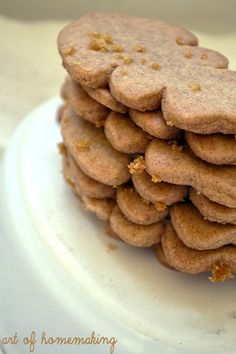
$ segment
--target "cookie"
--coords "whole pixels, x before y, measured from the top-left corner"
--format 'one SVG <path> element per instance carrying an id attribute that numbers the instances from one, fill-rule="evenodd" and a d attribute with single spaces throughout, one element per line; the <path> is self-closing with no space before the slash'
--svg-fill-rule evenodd
<path id="1" fill-rule="evenodd" d="M 83 197 L 82 195 L 82 199 L 84 207 L 87 211 L 95 213 L 97 217 L 103 221 L 108 221 L 110 217 L 112 211 L 115 204 L 115 201 L 111 199 L 106 198 L 102 199 L 98 199 L 89 197 L 84 195 Z"/>
<path id="2" fill-rule="evenodd" d="M 149 247 L 157 243 L 159 243 L 164 229 L 164 226 L 162 222 L 160 222 L 150 225 L 139 225 L 127 220 L 120 210 L 118 206 L 115 206 L 112 211 L 109 221 L 112 229 L 123 241 L 133 246 L 140 247 Z"/>
<path id="3" fill-rule="evenodd" d="M 129 163 L 130 159 L 128 155 L 117 151 L 110 145 L 105 136 L 102 128 L 97 128 L 92 124 L 78 117 L 71 109 L 67 108 L 63 115 L 61 123 L 61 130 L 64 142 L 64 143 L 78 165 L 85 174 L 99 182 L 107 185 L 114 186 L 122 184 L 126 182 L 130 179 L 130 174 L 127 166 Z"/>
<path id="4" fill-rule="evenodd" d="M 165 267 L 172 270 L 177 270 L 168 263 L 162 248 L 162 246 L 160 242 L 156 247 L 155 254 L 156 252 L 156 256 L 159 262 Z"/>
<path id="5" fill-rule="evenodd" d="M 68 93 L 68 84 L 69 80 L 70 80 L 68 76 L 67 76 L 64 81 L 61 87 L 60 92 L 60 97 L 65 101 L 67 100 L 68 96 L 67 91 Z"/>
<path id="6" fill-rule="evenodd" d="M 67 25 L 58 35 L 58 48 L 63 60 L 64 66 L 73 78 L 85 86 L 94 88 L 99 87 L 105 87 L 109 82 L 109 78 L 112 72 L 115 71 L 117 66 L 130 65 L 144 67 L 150 72 L 150 65 L 155 61 L 165 60 L 166 63 L 175 64 L 212 66 L 219 68 L 226 67 L 228 63 L 227 59 L 223 56 L 216 52 L 202 48 L 195 47 L 198 42 L 196 36 L 184 29 L 169 25 L 161 21 L 149 19 L 116 14 L 102 13 L 90 13 Z"/>
<path id="7" fill-rule="evenodd" d="M 108 114 L 109 114 L 110 110 L 90 97 L 80 86 L 79 84 L 69 78 L 68 77 L 66 82 L 67 88 L 67 99 L 74 112 L 82 118 L 99 126 L 103 125 L 104 121 Z"/>
<path id="8" fill-rule="evenodd" d="M 95 89 L 84 86 L 83 85 L 83 89 L 88 93 L 88 95 L 98 102 L 112 110 L 118 112 L 122 113 L 126 113 L 127 111 L 127 107 L 126 107 L 119 102 L 112 96 L 110 91 L 108 87 L 104 88 L 99 88 Z"/>
<path id="9" fill-rule="evenodd" d="M 119 236 L 113 231 L 110 225 L 110 223 L 107 223 L 106 228 L 106 234 L 107 236 L 112 238 L 123 242 L 123 240 L 121 240 Z"/>
<path id="10" fill-rule="evenodd" d="M 165 208 L 162 212 L 155 208 L 154 204 L 148 202 L 142 199 L 140 195 L 131 187 L 120 187 L 117 191 L 117 203 L 120 209 L 126 218 L 130 221 L 134 223 L 144 225 L 148 225 L 156 223 L 164 219 L 169 213 L 168 208 Z"/>
<path id="11" fill-rule="evenodd" d="M 168 126 L 165 121 L 163 117 L 163 115 L 161 111 L 154 111 L 142 112 L 132 109 L 129 110 L 129 115 L 135 124 L 148 133 L 152 136 L 165 140 L 173 139 L 178 137 L 179 135 L 179 130 L 176 128 L 172 126 Z"/>
<path id="12" fill-rule="evenodd" d="M 170 222 L 165 229 L 162 239 L 162 247 L 167 262 L 176 269 L 182 272 L 193 274 L 212 271 L 213 275 L 209 279 L 213 281 L 223 281 L 233 277 L 232 273 L 236 272 L 236 246 L 226 246 L 213 250 L 209 250 L 201 251 L 192 249 L 186 246 L 178 237 Z"/>
<path id="13" fill-rule="evenodd" d="M 67 105 L 63 104 L 59 106 L 56 113 L 56 121 L 59 123 L 60 122 L 64 111 L 66 107 L 66 106 Z"/>
<path id="14" fill-rule="evenodd" d="M 223 205 L 213 202 L 206 197 L 202 194 L 191 188 L 189 192 L 189 197 L 191 201 L 203 216 L 206 219 L 210 221 L 215 222 L 222 224 L 224 224 L 228 223 L 236 225 L 236 208 L 229 208 Z"/>
<path id="15" fill-rule="evenodd" d="M 114 198 L 116 193 L 115 189 L 113 187 L 100 183 L 86 175 L 82 171 L 76 163 L 70 153 L 66 153 L 68 155 L 63 158 L 67 161 L 63 165 L 64 175 L 68 175 L 75 187 L 75 189 L 79 191 L 79 193 L 85 195 L 89 197 L 98 199 L 105 198 Z"/>
<path id="16" fill-rule="evenodd" d="M 209 164 L 199 159 L 188 151 L 177 146 L 175 143 L 171 144 L 155 138 L 148 146 L 145 154 L 146 168 L 148 173 L 153 176 L 158 176 L 161 181 L 181 185 L 189 185 L 206 196 L 211 200 L 229 207 L 234 208 L 236 207 L 236 166 L 218 166 Z"/>
<path id="17" fill-rule="evenodd" d="M 160 21 L 121 15 L 95 13 L 82 17 L 65 27 L 58 36 L 58 48 L 62 58 L 64 66 L 71 76 L 81 84 L 93 88 L 110 86 L 111 93 L 119 102 L 128 107 L 143 111 L 156 109 L 162 106 L 164 117 L 168 123 L 183 129 L 200 133 L 208 133 L 221 132 L 226 133 L 236 133 L 236 104 L 234 99 L 236 87 L 236 72 L 224 70 L 228 65 L 228 60 L 222 55 L 214 51 L 198 47 L 196 37 L 186 30 L 169 25 Z"/>
<path id="18" fill-rule="evenodd" d="M 78 188 L 78 184 L 76 182 L 75 177 L 71 170 L 68 159 L 64 156 L 63 161 L 63 173 L 65 180 L 75 194 L 79 197 L 82 202 L 85 209 L 96 214 L 98 218 L 104 221 L 108 221 L 112 210 L 116 202 L 112 199 L 106 198 L 99 199 L 93 198 L 87 195 L 83 194 L 82 189 Z"/>
<path id="19" fill-rule="evenodd" d="M 234 135 L 225 135 L 221 134 L 207 135 L 202 135 L 189 132 L 185 132 L 185 137 L 188 144 L 195 154 L 202 159 L 210 163 L 220 165 L 236 165 L 236 140 Z"/>
<path id="20" fill-rule="evenodd" d="M 185 245 L 191 248 L 201 250 L 205 250 L 216 249 L 228 244 L 236 244 L 236 226 L 228 224 L 226 225 L 215 223 L 205 220 L 198 210 L 190 203 L 180 203 L 172 206 L 170 209 L 171 220 L 174 228 L 179 238 L 183 241 Z"/>
<path id="21" fill-rule="evenodd" d="M 112 111 L 108 116 L 105 122 L 104 129 L 105 134 L 108 140 L 115 149 L 122 152 L 129 153 L 137 153 L 144 152 L 146 147 L 150 141 L 150 136 L 138 127 L 130 120 L 128 116 Z"/>
<path id="22" fill-rule="evenodd" d="M 144 171 L 140 174 L 132 174 L 132 181 L 136 190 L 144 200 L 155 204 L 158 203 L 162 203 L 165 205 L 171 205 L 184 199 L 187 193 L 187 186 L 180 186 L 158 181 L 153 183 L 151 175 Z"/>

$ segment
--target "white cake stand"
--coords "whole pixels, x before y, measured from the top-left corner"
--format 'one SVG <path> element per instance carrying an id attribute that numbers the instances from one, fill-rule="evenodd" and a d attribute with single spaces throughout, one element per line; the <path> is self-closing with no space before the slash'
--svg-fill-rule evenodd
<path id="1" fill-rule="evenodd" d="M 1 285 L 1 316 L 2 334 L 12 335 L 17 331 L 21 337 L 35 329 L 38 340 L 37 345 L 37 353 L 109 353 L 109 347 L 105 345 L 83 346 L 42 346 L 39 342 L 40 335 L 43 330 L 50 336 L 89 336 L 92 331 L 101 336 L 114 337 L 118 340 L 114 353 L 124 354 L 135 353 L 236 353 L 236 281 L 232 281 L 219 284 L 209 282 L 206 275 L 200 276 L 193 276 L 167 270 L 157 262 L 151 250 L 142 250 L 133 248 L 107 237 L 103 225 L 93 216 L 85 212 L 77 199 L 65 184 L 61 174 L 61 159 L 57 150 L 57 143 L 61 141 L 59 127 L 55 120 L 55 113 L 61 100 L 55 98 L 41 105 L 27 116 L 12 139 L 5 156 L 3 176 L 4 180 L 1 201 L 2 230 L 3 234 L 0 254 L 5 270 Z M 6 352 L 19 354 L 27 352 L 24 344 L 5 346 Z M 113 250 L 109 247 L 110 243 L 118 247 Z"/>

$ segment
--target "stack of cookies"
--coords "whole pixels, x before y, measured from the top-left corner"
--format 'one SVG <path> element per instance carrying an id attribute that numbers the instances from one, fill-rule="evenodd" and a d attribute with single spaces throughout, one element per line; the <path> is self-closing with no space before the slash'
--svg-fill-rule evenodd
<path id="1" fill-rule="evenodd" d="M 65 27 L 58 36 L 58 47 L 65 68 L 69 75 L 62 86 L 61 95 L 64 100 L 64 106 L 59 112 L 63 142 L 59 145 L 63 156 L 63 171 L 65 179 L 82 201 L 87 209 L 93 212 L 108 224 L 111 235 L 133 246 L 142 247 L 155 246 L 157 257 L 161 263 L 170 268 L 189 273 L 212 271 L 211 281 L 230 279 L 236 270 L 236 72 L 227 70 L 228 61 L 221 53 L 198 47 L 198 39 L 187 30 L 169 25 L 161 21 L 111 14 L 95 13 L 82 17 Z"/>

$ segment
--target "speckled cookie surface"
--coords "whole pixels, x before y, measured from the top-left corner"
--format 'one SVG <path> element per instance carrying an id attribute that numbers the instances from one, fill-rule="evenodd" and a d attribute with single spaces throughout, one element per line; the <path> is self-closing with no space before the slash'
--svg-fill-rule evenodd
<path id="1" fill-rule="evenodd" d="M 146 147 L 150 141 L 150 136 L 141 129 L 130 120 L 128 116 L 112 111 L 107 118 L 105 122 L 104 129 L 105 134 L 108 140 L 115 149 L 122 152 L 127 153 L 139 153 L 144 152 Z"/>
<path id="2" fill-rule="evenodd" d="M 58 47 L 66 69 L 75 80 L 88 87 L 105 87 L 109 84 L 113 96 L 124 105 L 141 111 L 154 110 L 161 105 L 165 120 L 171 125 L 194 132 L 205 133 L 221 132 L 226 133 L 236 133 L 236 104 L 234 99 L 236 91 L 236 73 L 231 71 L 217 68 L 227 68 L 228 62 L 224 56 L 214 51 L 197 47 L 197 38 L 186 30 L 171 26 L 160 21 L 119 15 L 96 13 L 82 17 L 65 27 L 58 36 Z"/>
<path id="3" fill-rule="evenodd" d="M 141 172 L 143 173 L 137 174 L 132 174 L 132 180 L 135 188 L 142 198 L 150 202 L 154 203 L 162 203 L 165 205 L 171 205 L 175 203 L 183 200 L 187 193 L 187 187 L 183 186 L 175 185 L 163 182 L 152 182 L 152 177 L 145 171 Z"/>
<path id="4" fill-rule="evenodd" d="M 213 201 L 232 208 L 236 207 L 236 166 L 218 166 L 206 163 L 196 157 L 184 149 L 182 150 L 174 144 L 170 144 L 161 140 L 155 139 L 149 145 L 146 150 L 145 157 L 147 173 L 159 176 L 160 180 L 170 183 L 181 185 L 190 185 Z"/>
<path id="5" fill-rule="evenodd" d="M 218 223 L 214 223 L 204 219 L 198 210 L 190 203 L 180 203 L 172 206 L 170 210 L 171 220 L 174 228 L 179 238 L 183 241 L 185 245 L 191 248 L 201 250 L 217 249 L 218 248 L 228 244 L 232 244 L 236 245 L 236 226 L 228 224 L 224 225 Z"/>
<path id="6" fill-rule="evenodd" d="M 106 198 L 100 199 L 93 198 L 86 196 L 82 196 L 82 200 L 84 205 L 84 207 L 87 211 L 95 213 L 99 219 L 101 219 L 103 221 L 108 221 L 110 217 L 112 211 L 115 204 L 115 201 L 111 199 Z"/>
<path id="7" fill-rule="evenodd" d="M 115 150 L 107 140 L 102 129 L 101 128 L 97 128 L 92 124 L 81 119 L 71 110 L 67 109 L 63 115 L 61 123 L 61 130 L 64 142 L 67 148 L 83 172 L 90 177 L 101 183 L 113 186 L 127 182 L 130 178 L 129 170 L 127 166 L 129 163 L 129 156 Z"/>
<path id="8" fill-rule="evenodd" d="M 126 113 L 127 111 L 127 107 L 126 107 L 119 102 L 112 96 L 109 88 L 108 87 L 104 88 L 97 88 L 95 89 L 84 86 L 83 87 L 83 88 L 89 95 L 91 97 L 98 102 L 112 110 L 118 112 L 122 113 Z"/>
<path id="9" fill-rule="evenodd" d="M 236 225 L 236 208 L 229 208 L 223 205 L 213 202 L 206 197 L 202 194 L 201 193 L 197 193 L 192 187 L 189 192 L 189 197 L 191 201 L 203 216 L 206 219 L 210 221 L 215 222 L 222 224 L 226 224 L 228 223 Z"/>
<path id="10" fill-rule="evenodd" d="M 163 251 L 161 243 L 159 243 L 156 247 L 155 254 L 156 252 L 156 256 L 159 262 L 165 267 L 172 270 L 177 270 L 171 266 L 167 261 L 166 257 Z"/>
<path id="11" fill-rule="evenodd" d="M 186 132 L 185 137 L 188 144 L 197 156 L 206 161 L 213 164 L 222 165 L 236 165 L 236 140 L 234 135 L 222 135 L 224 134 L 205 135 L 195 134 L 190 132 Z"/>
<path id="12" fill-rule="evenodd" d="M 131 222 L 127 220 L 120 210 L 118 206 L 115 206 L 112 211 L 110 218 L 110 225 L 113 231 L 125 242 L 131 245 L 138 247 L 149 247 L 157 243 L 159 243 L 164 229 L 164 226 L 162 222 L 160 222 L 150 225 L 139 225 Z"/>
<path id="13" fill-rule="evenodd" d="M 89 197 L 100 199 L 101 198 L 112 198 L 115 196 L 116 192 L 114 188 L 110 186 L 100 183 L 86 175 L 85 175 L 75 162 L 72 156 L 68 153 L 67 155 L 63 157 L 66 161 L 63 165 L 63 172 L 65 176 L 69 176 L 70 180 L 81 195 L 85 195 Z"/>
<path id="14" fill-rule="evenodd" d="M 64 90 L 66 90 L 67 94 L 66 98 L 72 108 L 77 115 L 84 119 L 97 125 L 103 125 L 104 121 L 108 114 L 109 114 L 110 110 L 96 101 L 87 94 L 80 86 L 80 85 L 68 77 L 65 82 L 65 86 Z"/>
<path id="15" fill-rule="evenodd" d="M 168 214 L 168 208 L 166 208 L 162 211 L 157 210 L 154 205 L 155 204 L 145 202 L 137 192 L 131 187 L 120 187 L 117 191 L 117 203 L 120 209 L 127 219 L 132 222 L 138 224 L 144 225 L 148 225 L 156 223 L 164 219 Z"/>
<path id="16" fill-rule="evenodd" d="M 214 267 L 214 265 L 224 266 L 225 265 L 229 267 L 232 272 L 236 272 L 236 246 L 226 246 L 219 248 L 215 250 L 207 250 L 201 251 L 192 249 L 188 247 L 180 240 L 170 222 L 165 229 L 164 234 L 162 238 L 162 246 L 165 257 L 167 262 L 172 266 L 178 270 L 184 272 L 194 274 L 211 271 Z"/>
<path id="17" fill-rule="evenodd" d="M 179 131 L 177 128 L 173 127 L 167 125 L 163 117 L 163 115 L 161 111 L 156 111 L 142 112 L 132 109 L 129 110 L 129 115 L 132 120 L 136 124 L 145 131 L 151 135 L 158 138 L 165 140 L 173 139 L 178 137 Z"/>
<path id="18" fill-rule="evenodd" d="M 90 212 L 95 213 L 98 218 L 104 221 L 108 221 L 112 210 L 115 204 L 115 200 L 108 198 L 101 198 L 97 199 L 84 194 L 80 187 L 78 187 L 78 184 L 75 179 L 75 175 L 70 167 L 70 165 L 68 160 L 65 155 L 63 158 L 63 172 L 64 178 L 66 182 L 70 187 L 74 193 L 78 196 L 81 201 L 82 202 L 85 209 Z"/>

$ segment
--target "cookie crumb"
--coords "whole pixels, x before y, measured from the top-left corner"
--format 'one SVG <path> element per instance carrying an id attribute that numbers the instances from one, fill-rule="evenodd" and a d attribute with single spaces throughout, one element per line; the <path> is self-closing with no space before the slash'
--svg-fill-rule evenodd
<path id="1" fill-rule="evenodd" d="M 89 142 L 86 140 L 79 140 L 76 144 L 76 148 L 80 151 L 88 151 L 89 149 Z"/>
<path id="2" fill-rule="evenodd" d="M 172 121 L 166 121 L 166 124 L 169 126 L 173 126 L 173 125 Z"/>
<path id="3" fill-rule="evenodd" d="M 111 50 L 114 52 L 123 52 L 124 51 L 123 47 L 118 45 L 113 45 L 115 46 L 112 46 Z"/>
<path id="4" fill-rule="evenodd" d="M 138 174 L 142 173 L 145 169 L 146 168 L 145 164 L 145 160 L 144 160 L 143 156 L 139 156 L 128 165 L 129 170 L 131 174 Z"/>
<path id="5" fill-rule="evenodd" d="M 141 64 L 144 64 L 148 61 L 144 58 L 141 58 L 140 61 Z"/>
<path id="6" fill-rule="evenodd" d="M 197 92 L 195 91 L 200 91 L 201 89 L 201 88 L 200 84 L 196 83 L 191 83 L 193 84 L 189 84 L 188 87 L 191 88 L 192 91 Z"/>
<path id="7" fill-rule="evenodd" d="M 113 39 L 111 35 L 107 34 L 103 34 L 99 32 L 92 32 L 90 35 L 91 38 L 94 39 L 100 39 L 104 40 L 107 44 L 113 44 Z"/>
<path id="8" fill-rule="evenodd" d="M 150 66 L 151 68 L 155 70 L 159 70 L 160 68 L 160 64 L 158 63 L 152 63 Z"/>
<path id="9" fill-rule="evenodd" d="M 132 49 L 135 51 L 139 53 L 141 53 L 146 52 L 146 51 L 145 47 L 141 46 L 136 46 Z"/>
<path id="10" fill-rule="evenodd" d="M 129 64 L 133 62 L 133 61 L 132 57 L 128 56 L 124 56 L 123 60 L 124 62 L 124 64 Z"/>
<path id="11" fill-rule="evenodd" d="M 128 75 L 128 71 L 126 70 L 124 70 L 121 72 L 122 76 L 127 76 Z"/>
<path id="12" fill-rule="evenodd" d="M 105 119 L 101 120 L 95 122 L 95 126 L 98 128 L 103 127 L 105 123 Z"/>
<path id="13" fill-rule="evenodd" d="M 171 145 L 172 150 L 179 152 L 182 152 L 183 148 L 183 147 L 184 146 L 178 145 L 177 141 L 173 140 L 175 141 L 171 141 L 167 143 L 170 145 Z"/>
<path id="14" fill-rule="evenodd" d="M 156 202 L 154 205 L 157 210 L 160 211 L 165 211 L 167 207 L 167 205 L 162 202 Z"/>
<path id="15" fill-rule="evenodd" d="M 217 263 L 212 265 L 212 277 L 211 275 L 208 279 L 213 282 L 223 282 L 226 280 L 234 278 L 234 276 L 231 269 L 227 264 L 221 263 Z"/>
<path id="16" fill-rule="evenodd" d="M 67 154 L 67 148 L 64 143 L 59 143 L 58 145 L 58 149 L 60 154 L 66 156 Z"/>
<path id="17" fill-rule="evenodd" d="M 115 189 L 119 189 L 117 188 L 120 186 L 116 185 L 111 186 Z"/>
<path id="18" fill-rule="evenodd" d="M 161 180 L 160 176 L 156 175 L 152 175 L 151 177 L 151 181 L 154 183 L 158 183 L 162 181 Z"/>
<path id="19" fill-rule="evenodd" d="M 133 60 L 130 56 L 119 54 L 115 56 L 116 59 L 123 60 L 124 64 L 131 64 L 129 63 L 133 62 Z"/>
<path id="20" fill-rule="evenodd" d="M 118 247 L 115 245 L 110 243 L 107 245 L 108 249 L 109 250 L 116 250 Z"/>
<path id="21" fill-rule="evenodd" d="M 205 52 L 201 54 L 200 58 L 203 60 L 209 59 L 208 58 L 208 54 Z"/>
<path id="22" fill-rule="evenodd" d="M 93 38 L 101 38 L 102 36 L 103 35 L 99 32 L 93 32 L 89 35 Z"/>
<path id="23" fill-rule="evenodd" d="M 75 47 L 72 46 L 68 48 L 64 51 L 64 55 L 66 56 L 70 56 L 73 55 L 76 51 Z"/>
<path id="24" fill-rule="evenodd" d="M 179 45 L 183 45 L 184 43 L 182 38 L 180 37 L 176 37 L 176 43 Z"/>
<path id="25" fill-rule="evenodd" d="M 89 45 L 89 49 L 95 51 L 107 52 L 108 50 L 108 48 L 107 48 L 105 40 L 101 38 L 97 39 L 92 39 Z"/>
<path id="26" fill-rule="evenodd" d="M 184 55 L 186 59 L 187 58 L 192 58 L 193 55 L 191 51 L 185 51 Z"/>
<path id="27" fill-rule="evenodd" d="M 113 39 L 111 35 L 104 35 L 104 39 L 107 44 L 113 44 Z"/>
<path id="28" fill-rule="evenodd" d="M 201 192 L 197 190 L 197 195 L 200 195 L 201 193 Z"/>

